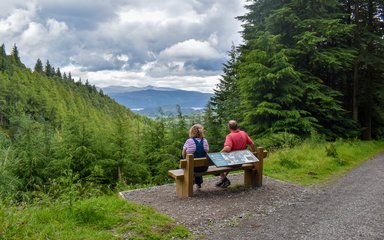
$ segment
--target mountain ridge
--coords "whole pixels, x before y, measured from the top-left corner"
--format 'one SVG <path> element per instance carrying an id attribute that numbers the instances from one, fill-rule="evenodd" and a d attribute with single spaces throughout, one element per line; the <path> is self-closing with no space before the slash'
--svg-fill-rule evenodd
<path id="1" fill-rule="evenodd" d="M 178 89 L 170 88 L 164 88 L 149 86 L 143 88 L 133 87 L 128 87 L 110 86 L 111 87 L 101 88 L 104 92 L 119 103 L 130 109 L 149 108 L 155 108 L 167 106 L 174 106 L 178 105 L 183 108 L 204 108 L 213 94 L 209 93 L 205 93 L 196 91 L 190 91 Z"/>

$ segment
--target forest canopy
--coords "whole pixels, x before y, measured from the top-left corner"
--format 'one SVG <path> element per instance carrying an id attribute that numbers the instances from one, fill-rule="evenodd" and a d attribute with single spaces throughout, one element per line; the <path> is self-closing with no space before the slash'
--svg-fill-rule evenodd
<path id="1" fill-rule="evenodd" d="M 224 66 L 224 71 L 214 97 L 210 103 L 213 112 L 217 114 L 217 122 L 224 122 L 229 118 L 238 119 L 255 137 L 263 137 L 283 133 L 287 133 L 306 138 L 313 132 L 325 135 L 327 139 L 359 137 L 363 139 L 382 138 L 384 134 L 384 34 L 384 2 L 371 0 L 361 1 L 338 1 L 332 0 L 318 1 L 312 0 L 308 1 L 294 0 L 289 1 L 275 0 L 259 0 L 257 1 L 248 1 L 246 14 L 237 18 L 243 23 L 242 35 L 245 43 L 231 48 L 228 61 Z"/>
<path id="2" fill-rule="evenodd" d="M 0 197 L 12 196 L 17 199 L 33 199 L 36 192 L 44 192 L 56 197 L 67 191 L 69 185 L 78 187 L 79 194 L 88 190 L 104 192 L 121 184 L 157 184 L 169 181 L 166 173 L 168 169 L 177 167 L 178 154 L 181 150 L 182 142 L 187 135 L 186 125 L 181 115 L 171 123 L 181 125 L 174 131 L 165 133 L 165 121 L 158 121 L 137 115 L 119 104 L 86 81 L 73 79 L 70 73 L 61 73 L 60 69 L 53 67 L 48 59 L 44 65 L 39 58 L 32 72 L 20 60 L 16 45 L 8 56 L 2 44 L 0 51 L 0 191 Z"/>

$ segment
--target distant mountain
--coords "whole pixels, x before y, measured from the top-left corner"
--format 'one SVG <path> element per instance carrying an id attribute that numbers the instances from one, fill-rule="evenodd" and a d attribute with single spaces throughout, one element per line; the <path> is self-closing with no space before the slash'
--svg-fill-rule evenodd
<path id="1" fill-rule="evenodd" d="M 131 86 L 127 87 L 119 86 L 109 86 L 101 89 L 105 92 L 105 93 L 110 94 L 124 93 L 140 91 L 147 90 L 151 90 L 166 91 L 170 91 L 177 90 L 172 88 L 157 87 L 149 85 L 148 86 L 142 87 L 137 87 Z"/>
<path id="2" fill-rule="evenodd" d="M 173 108 L 177 105 L 179 105 L 189 113 L 191 109 L 194 110 L 204 108 L 213 94 L 194 91 L 188 91 L 170 88 L 161 88 L 149 86 L 143 88 L 111 86 L 102 89 L 104 93 L 115 99 L 119 103 L 133 110 L 143 110 L 144 115 L 151 115 L 148 111 L 148 109 L 157 109 L 149 112 L 156 111 L 160 107 L 168 109 Z"/>

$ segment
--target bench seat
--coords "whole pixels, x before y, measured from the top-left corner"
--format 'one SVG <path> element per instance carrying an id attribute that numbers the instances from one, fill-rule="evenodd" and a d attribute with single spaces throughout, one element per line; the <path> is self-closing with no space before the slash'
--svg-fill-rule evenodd
<path id="1" fill-rule="evenodd" d="M 225 172 L 235 171 L 236 170 L 253 169 L 255 165 L 251 164 L 243 164 L 242 166 L 234 167 L 223 167 L 209 166 L 207 171 L 205 172 L 195 172 L 194 175 L 197 176 L 209 175 L 213 174 L 217 174 Z M 177 169 L 173 170 L 169 170 L 168 173 L 169 176 L 175 178 L 175 179 L 184 177 L 184 169 Z"/>

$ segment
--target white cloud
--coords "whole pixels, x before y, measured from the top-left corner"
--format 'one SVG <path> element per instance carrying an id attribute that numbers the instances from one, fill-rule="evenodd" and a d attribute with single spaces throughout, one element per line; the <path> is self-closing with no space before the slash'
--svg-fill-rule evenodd
<path id="1" fill-rule="evenodd" d="M 1 19 L 0 22 L 0 33 L 1 35 L 6 34 L 13 34 L 18 33 L 22 31 L 26 28 L 33 17 L 34 17 L 35 13 L 35 10 L 32 6 L 32 9 L 16 9 L 6 18 Z"/>
<path id="2" fill-rule="evenodd" d="M 128 62 L 129 58 L 129 56 L 125 54 L 121 54 L 117 56 L 117 58 L 119 61 Z"/>
<path id="3" fill-rule="evenodd" d="M 193 39 L 189 39 L 182 42 L 177 43 L 171 47 L 167 48 L 160 52 L 160 57 L 163 58 L 173 59 L 171 58 L 180 59 L 195 59 L 199 58 L 204 59 L 210 59 L 219 58 L 220 56 L 219 52 L 211 46 L 209 42 L 205 41 L 200 41 Z"/>
<path id="4" fill-rule="evenodd" d="M 234 17 L 244 14 L 243 1 L 221 0 L 184 1 L 174 0 L 155 1 L 151 0 L 113 0 L 107 1 L 99 0 L 89 1 L 67 0 L 36 0 L 30 1 L 12 0 L 1 0 L 0 6 L 2 10 L 0 14 L 0 38 L 9 50 L 16 42 L 21 59 L 27 66 L 32 67 L 38 58 L 44 61 L 49 60 L 53 66 L 60 67 L 62 72 L 71 71 L 72 76 L 88 79 L 90 83 L 100 86 L 123 84 L 137 86 L 148 85 L 177 87 L 211 92 L 215 86 L 221 73 L 221 66 L 232 43 L 241 43 L 240 24 Z"/>
<path id="5" fill-rule="evenodd" d="M 56 41 L 66 35 L 68 28 L 66 24 L 62 22 L 59 22 L 53 19 L 48 19 L 45 26 L 39 23 L 35 22 L 30 22 L 27 28 L 21 35 L 20 43 L 24 46 L 33 46 L 47 44 Z"/>

